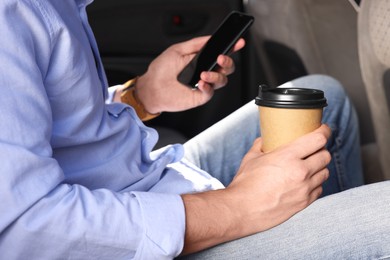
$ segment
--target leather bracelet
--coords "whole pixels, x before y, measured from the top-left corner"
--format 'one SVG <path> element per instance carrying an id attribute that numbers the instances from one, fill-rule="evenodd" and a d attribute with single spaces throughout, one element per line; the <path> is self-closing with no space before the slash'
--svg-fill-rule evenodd
<path id="1" fill-rule="evenodd" d="M 136 92 L 135 85 L 138 79 L 138 77 L 137 77 L 127 81 L 124 85 L 124 89 L 122 90 L 121 97 L 121 101 L 133 107 L 135 110 L 139 118 L 143 121 L 147 121 L 152 119 L 160 115 L 162 113 L 153 114 L 149 113 L 145 108 L 144 106 L 136 96 Z"/>

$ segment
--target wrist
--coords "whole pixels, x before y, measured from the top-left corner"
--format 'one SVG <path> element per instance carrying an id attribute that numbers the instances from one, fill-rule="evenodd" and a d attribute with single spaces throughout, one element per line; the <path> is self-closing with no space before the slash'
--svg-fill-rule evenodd
<path id="1" fill-rule="evenodd" d="M 154 118 L 161 114 L 162 113 L 150 113 L 138 95 L 138 87 L 139 89 L 138 82 L 138 77 L 135 78 L 130 80 L 125 83 L 118 94 L 120 94 L 121 103 L 122 102 L 132 106 L 135 110 L 137 114 L 142 121 L 146 121 Z"/>
<path id="2" fill-rule="evenodd" d="M 240 229 L 241 225 L 239 209 L 234 207 L 236 204 L 231 201 L 229 194 L 226 190 L 216 190 L 202 193 L 182 195 L 183 202 L 185 206 L 186 214 L 186 223 L 185 244 L 183 254 L 187 254 L 199 251 L 213 246 L 218 244 L 236 239 L 242 236 Z"/>

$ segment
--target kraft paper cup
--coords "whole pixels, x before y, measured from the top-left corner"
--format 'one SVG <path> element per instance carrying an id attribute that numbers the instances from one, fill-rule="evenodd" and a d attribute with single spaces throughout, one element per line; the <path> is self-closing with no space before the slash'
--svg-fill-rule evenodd
<path id="1" fill-rule="evenodd" d="M 297 138 L 313 131 L 321 126 L 322 115 L 323 109 L 327 104 L 323 91 L 314 89 L 298 88 L 268 88 L 260 85 L 259 94 L 255 102 L 258 106 L 259 110 L 261 135 L 263 140 L 262 151 L 269 152 L 280 146 L 291 142 Z"/>

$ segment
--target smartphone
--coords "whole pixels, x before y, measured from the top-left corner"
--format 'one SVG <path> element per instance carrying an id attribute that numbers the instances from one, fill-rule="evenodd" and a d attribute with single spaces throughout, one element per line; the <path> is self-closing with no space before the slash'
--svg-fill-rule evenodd
<path id="1" fill-rule="evenodd" d="M 236 11 L 233 11 L 226 17 L 204 46 L 183 70 L 179 74 L 177 78 L 179 82 L 194 89 L 198 87 L 201 72 L 206 71 L 211 71 L 215 69 L 217 64 L 217 57 L 221 54 L 226 55 L 231 51 L 235 44 L 239 39 L 248 29 L 253 23 L 254 17 L 247 14 Z"/>

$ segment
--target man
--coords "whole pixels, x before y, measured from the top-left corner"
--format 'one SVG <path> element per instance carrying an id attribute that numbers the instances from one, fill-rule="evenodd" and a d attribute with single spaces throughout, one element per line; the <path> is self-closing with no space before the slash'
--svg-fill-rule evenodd
<path id="1" fill-rule="evenodd" d="M 349 154 L 357 155 L 356 118 L 348 99 L 339 87 L 329 88 L 332 109 L 325 117 L 333 132 L 332 140 L 330 128 L 326 125 L 273 153 L 265 154 L 261 153 L 261 138 L 252 144 L 257 133 L 253 126 L 254 113 L 250 103 L 237 113 L 251 135 L 233 137 L 237 150 L 215 145 L 214 153 L 225 154 L 228 158 L 218 161 L 209 149 L 198 149 L 205 137 L 201 135 L 183 146 L 175 145 L 152 151 L 158 137 L 156 131 L 144 126 L 136 112 L 142 117 L 152 117 L 161 112 L 187 109 L 207 102 L 217 88 L 226 84 L 226 76 L 234 71 L 234 64 L 228 56 L 220 56 L 218 62 L 221 67 L 219 72 L 202 73 L 198 91 L 192 91 L 176 82 L 176 75 L 205 43 L 208 37 L 202 37 L 172 46 L 156 59 L 145 74 L 108 94 L 104 72 L 92 32 L 88 24 L 85 8 L 90 1 L 80 0 L 47 1 L 43 0 L 5 0 L 0 5 L 0 57 L 3 65 L 0 71 L 0 85 L 3 91 L 0 100 L 1 111 L 0 144 L 2 163 L 0 174 L 0 251 L 3 259 L 170 259 L 179 255 L 199 251 L 221 243 L 257 233 L 267 235 L 292 216 L 306 207 L 320 196 L 323 182 L 330 177 L 327 191 L 341 183 L 338 178 L 349 181 L 344 187 L 335 187 L 337 191 L 360 184 L 359 159 L 353 159 Z M 331 154 L 324 148 L 329 139 L 330 152 L 339 156 L 334 168 L 346 168 L 343 176 L 333 172 L 330 176 L 327 168 Z M 231 127 L 222 130 L 214 140 L 218 142 L 235 134 Z M 225 164 L 232 173 L 227 174 L 215 164 L 209 169 L 203 164 L 211 163 L 220 165 Z M 241 40 L 234 48 L 238 51 L 245 43 Z M 208 173 L 220 178 L 228 187 L 223 187 L 222 183 Z M 132 103 L 131 107 L 111 99 Z M 231 125 L 233 114 L 224 124 Z M 207 172 L 194 165 L 198 162 Z M 324 78 L 325 85 L 332 79 Z"/>

